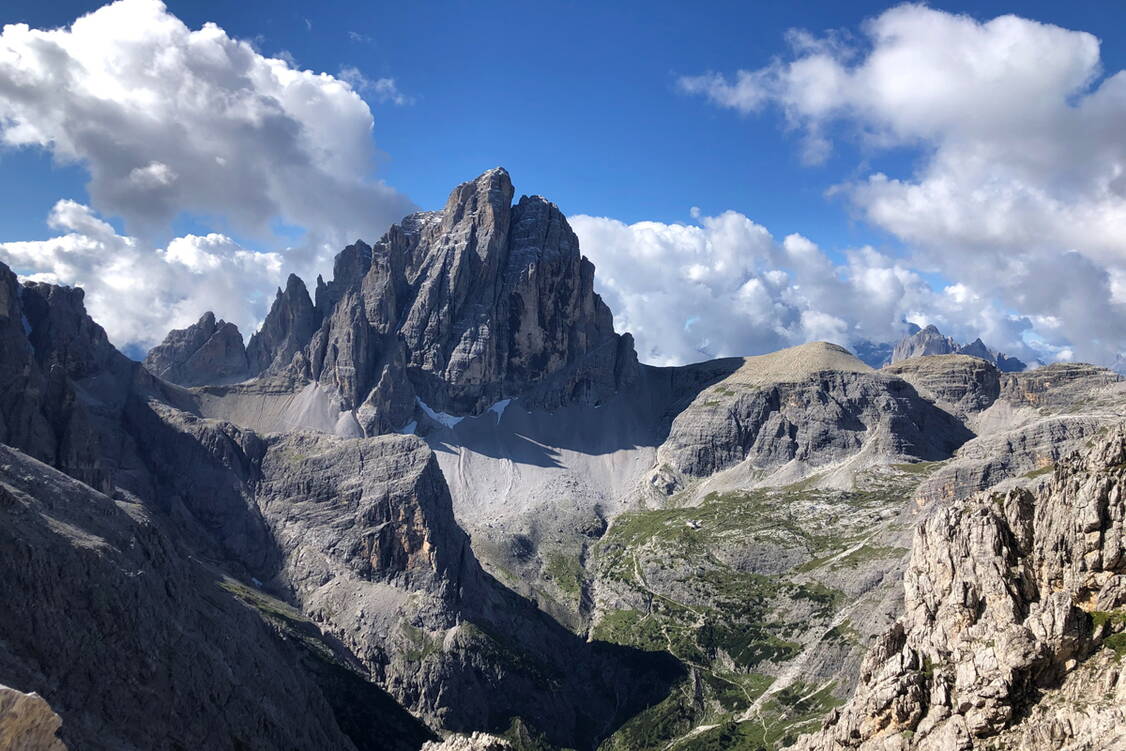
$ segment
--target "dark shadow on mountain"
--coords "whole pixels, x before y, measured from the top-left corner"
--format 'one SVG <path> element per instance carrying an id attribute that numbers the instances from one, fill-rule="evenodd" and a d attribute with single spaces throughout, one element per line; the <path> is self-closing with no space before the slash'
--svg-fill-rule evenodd
<path id="1" fill-rule="evenodd" d="M 453 452 L 458 446 L 491 458 L 505 458 L 517 463 L 545 467 L 560 467 L 559 449 L 570 450 L 592 455 L 602 455 L 642 447 L 658 447 L 667 438 L 673 419 L 705 389 L 734 373 L 744 362 L 742 358 L 726 358 L 691 365 L 672 367 L 641 366 L 637 381 L 600 404 L 573 404 L 551 411 L 538 407 L 524 408 L 525 399 L 514 399 L 499 415 L 494 411 L 463 419 L 452 428 L 438 427 L 424 437 L 435 451 Z"/>
<path id="2" fill-rule="evenodd" d="M 912 384 L 904 380 L 897 379 L 889 382 L 889 390 L 897 399 L 906 399 L 919 406 L 917 410 L 906 410 L 892 422 L 892 431 L 901 444 L 898 448 L 900 452 L 927 461 L 939 461 L 948 459 L 965 443 L 976 436 L 958 418 L 921 396 Z"/>
<path id="3" fill-rule="evenodd" d="M 482 570 L 480 574 L 481 591 L 462 600 L 462 612 L 467 622 L 480 632 L 482 654 L 489 654 L 513 670 L 490 687 L 492 698 L 485 714 L 451 728 L 464 732 L 479 730 L 502 734 L 518 720 L 553 746 L 591 751 L 634 716 L 663 700 L 688 673 L 684 665 L 667 652 L 649 652 L 632 647 L 598 641 L 590 642 L 563 627 L 529 600 L 511 590 Z"/>

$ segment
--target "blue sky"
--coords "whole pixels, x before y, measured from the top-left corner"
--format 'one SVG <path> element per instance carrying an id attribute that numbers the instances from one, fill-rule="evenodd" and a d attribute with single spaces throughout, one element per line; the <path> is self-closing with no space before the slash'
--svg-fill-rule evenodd
<path id="1" fill-rule="evenodd" d="M 454 185 L 495 165 L 506 166 L 520 190 L 547 195 L 567 212 L 609 216 L 626 221 L 689 222 L 692 205 L 712 214 L 735 208 L 780 234 L 800 232 L 827 246 L 892 242 L 885 234 L 851 218 L 847 207 L 823 194 L 865 164 L 893 174 L 910 173 L 917 155 L 913 148 L 875 155 L 846 143 L 824 166 L 804 166 L 778 112 L 749 117 L 709 109 L 676 90 L 677 75 L 760 66 L 786 51 L 785 32 L 792 28 L 853 30 L 894 3 L 851 2 L 711 3 L 690 10 L 682 3 L 375 2 L 172 2 L 167 7 L 193 29 L 213 20 L 234 36 L 254 40 L 265 55 L 289 51 L 301 67 L 333 73 L 353 65 L 370 78 L 393 77 L 413 103 L 403 107 L 372 101 L 381 158 L 376 173 L 426 209 L 439 208 Z M 10 239 L 37 239 L 50 234 L 42 219 L 59 196 L 82 199 L 85 174 L 79 166 L 54 170 L 44 152 L 5 151 L 0 158 L 0 217 Z M 934 3 L 934 7 L 987 19 L 1010 11 L 1070 28 L 1095 30 L 1103 40 L 1104 64 L 1114 71 L 1126 66 L 1126 3 L 1090 2 Z M 8 0 L 0 12 L 0 20 L 46 27 L 65 25 L 103 3 Z"/>
<path id="2" fill-rule="evenodd" d="M 264 56 L 290 55 L 299 68 L 336 75 L 349 66 L 371 81 L 392 78 L 406 103 L 389 102 L 373 89 L 360 90 L 375 118 L 374 138 L 378 152 L 371 173 L 424 209 L 439 208 L 453 185 L 499 163 L 510 170 L 518 191 L 546 194 L 568 214 L 607 217 L 624 222 L 694 223 L 691 206 L 706 218 L 733 209 L 768 229 L 776 241 L 796 232 L 813 241 L 834 262 L 844 262 L 844 251 L 866 245 L 895 258 L 920 253 L 909 235 L 886 222 L 875 221 L 844 195 L 826 195 L 833 186 L 880 173 L 909 180 L 930 164 L 942 139 L 908 137 L 876 146 L 859 135 L 855 118 L 830 119 L 821 125 L 834 144 L 830 157 L 818 164 L 802 163 L 802 128 L 770 103 L 748 114 L 684 93 L 680 78 L 714 71 L 726 76 L 797 56 L 787 41 L 787 30 L 801 27 L 818 36 L 831 32 L 851 50 L 841 60 L 863 58 L 872 48 L 862 25 L 894 5 L 858 2 L 716 3 L 689 7 L 681 3 L 409 3 L 283 2 L 204 3 L 168 1 L 168 10 L 193 30 L 212 20 L 234 38 L 250 40 Z M 56 166 L 45 150 L 32 147 L 0 151 L 0 221 L 4 240 L 44 240 L 59 234 L 44 221 L 60 197 L 90 204 L 83 165 Z M 985 22 L 1004 13 L 1096 34 L 1101 40 L 1101 70 L 1112 74 L 1126 66 L 1126 4 L 1082 2 L 935 3 L 929 7 Z M 254 250 L 279 250 L 301 233 L 256 234 L 227 223 L 223 217 L 188 213 L 174 220 L 160 239 L 190 232 L 223 231 Z M 38 29 L 65 26 L 100 3 L 7 1 L 0 13 L 3 23 L 24 22 Z M 941 264 L 915 263 L 915 271 L 934 288 L 959 282 Z M 136 231 L 94 200 L 94 208 L 120 232 Z M 1007 315 L 1020 314 L 1010 296 L 995 306 Z M 1028 339 L 1027 331 L 1010 336 L 1010 349 Z"/>

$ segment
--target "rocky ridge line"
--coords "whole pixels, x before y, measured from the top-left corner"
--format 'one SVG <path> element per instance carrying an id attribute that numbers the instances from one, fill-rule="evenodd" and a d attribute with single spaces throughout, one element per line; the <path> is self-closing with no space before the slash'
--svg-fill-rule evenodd
<path id="1" fill-rule="evenodd" d="M 796 748 L 812 751 L 833 749 L 951 751 L 1013 747 L 1090 750 L 1126 747 L 1126 686 L 1119 657 L 1126 649 L 1122 632 L 1126 622 L 1126 429 L 1121 426 L 1063 462 L 1050 478 L 1034 489 L 1016 488 L 1003 493 L 983 493 L 938 510 L 917 529 L 904 582 L 905 615 L 873 644 L 865 660 L 856 694 L 847 705 L 830 715 L 822 732 L 803 738 Z"/>

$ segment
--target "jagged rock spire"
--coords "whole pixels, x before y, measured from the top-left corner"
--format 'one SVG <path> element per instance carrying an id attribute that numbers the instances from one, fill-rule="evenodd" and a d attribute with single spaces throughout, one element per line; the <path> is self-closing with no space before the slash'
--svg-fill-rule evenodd
<path id="1" fill-rule="evenodd" d="M 247 357 L 242 336 L 235 324 L 216 319 L 212 312 L 208 311 L 194 324 L 186 328 L 171 331 L 162 343 L 150 350 L 143 363 L 148 372 L 170 382 L 185 386 L 235 382 L 248 377 L 249 371 Z"/>

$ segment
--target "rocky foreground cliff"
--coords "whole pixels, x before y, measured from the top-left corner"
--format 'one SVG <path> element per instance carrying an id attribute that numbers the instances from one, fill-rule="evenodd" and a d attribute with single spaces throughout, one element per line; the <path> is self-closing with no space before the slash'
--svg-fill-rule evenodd
<path id="1" fill-rule="evenodd" d="M 618 333 L 560 209 L 539 196 L 516 198 L 507 173 L 497 168 L 457 187 L 442 210 L 410 215 L 373 244 L 358 241 L 338 254 L 331 281 L 289 278 L 249 342 L 213 312 L 170 336 L 140 364 L 123 357 L 84 311 L 82 290 L 21 281 L 0 266 L 0 553 L 7 575 L 1 581 L 0 647 L 0 692 L 24 713 L 0 727 L 56 736 L 70 748 L 389 748 L 648 749 L 781 748 L 835 716 L 833 727 L 806 744 L 907 743 L 964 731 L 967 739 L 1002 738 L 1034 717 L 1058 718 L 1051 703 L 1017 704 L 1005 719 L 1001 695 L 1077 697 L 1087 683 L 1042 684 L 1026 675 L 1002 691 L 984 663 L 959 696 L 995 701 L 970 719 L 960 699 L 943 716 L 937 686 L 954 696 L 939 654 L 956 651 L 954 635 L 928 652 L 922 678 L 901 680 L 919 718 L 895 721 L 896 732 L 838 736 L 870 694 L 871 646 L 905 624 L 958 599 L 957 586 L 918 607 L 917 536 L 932 528 L 927 555 L 950 562 L 947 578 L 974 576 L 972 544 L 944 557 L 939 545 L 959 545 L 979 491 L 1001 494 L 997 539 L 1021 552 L 1066 521 L 1048 516 L 1034 534 L 1039 483 L 1126 420 L 1126 383 L 1110 371 L 1072 363 L 1006 374 L 991 354 L 918 355 L 875 370 L 839 346 L 818 341 L 767 355 L 659 369 L 638 363 L 628 334 Z M 1098 601 L 1087 638 L 1064 670 L 1107 680 L 1118 610 Z M 1057 586 L 1003 569 L 1004 586 L 1023 599 Z M 968 631 L 958 655 L 980 646 L 977 631 Z"/>
<path id="2" fill-rule="evenodd" d="M 1119 427 L 1063 461 L 1037 487 L 982 493 L 935 511 L 915 532 L 910 562 L 904 576 L 904 614 L 873 644 L 865 660 L 855 697 L 829 717 L 824 730 L 798 744 L 802 749 L 929 749 L 948 751 L 975 749 L 1126 749 L 1126 596 L 1126 428 Z"/>

